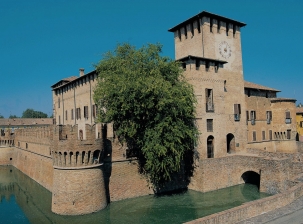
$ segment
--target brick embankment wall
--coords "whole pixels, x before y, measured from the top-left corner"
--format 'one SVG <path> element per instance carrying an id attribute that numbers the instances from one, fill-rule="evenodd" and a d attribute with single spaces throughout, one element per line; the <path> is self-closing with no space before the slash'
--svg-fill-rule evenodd
<path id="1" fill-rule="evenodd" d="M 108 189 L 110 197 L 110 201 L 116 201 L 131 198 L 147 195 L 153 193 L 152 187 L 148 183 L 146 177 L 138 173 L 138 165 L 136 161 L 120 161 L 122 162 L 104 163 L 105 174 L 108 185 Z"/>
<path id="2" fill-rule="evenodd" d="M 12 165 L 14 154 L 14 147 L 0 147 L 0 165 Z"/>
<path id="3" fill-rule="evenodd" d="M 17 148 L 13 149 L 15 150 L 14 155 L 12 161 L 12 165 L 31 178 L 50 191 L 52 191 L 53 187 L 53 169 L 52 160 L 50 157 L 46 157 L 32 152 Z"/>
<path id="4" fill-rule="evenodd" d="M 254 217 L 262 214 L 263 213 L 269 212 L 274 210 L 285 206 L 289 204 L 303 195 L 303 182 L 293 187 L 283 193 L 277 194 L 273 196 L 250 202 L 244 204 L 240 206 L 221 212 L 201 218 L 186 223 L 189 224 L 228 224 L 232 224 Z"/>

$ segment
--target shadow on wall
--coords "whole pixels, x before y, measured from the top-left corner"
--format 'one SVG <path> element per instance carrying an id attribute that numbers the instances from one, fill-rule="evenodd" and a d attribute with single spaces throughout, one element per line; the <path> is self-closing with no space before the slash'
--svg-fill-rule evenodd
<path id="1" fill-rule="evenodd" d="M 257 173 L 253 171 L 248 171 L 244 173 L 243 173 L 241 177 L 245 183 L 247 183 L 255 185 L 260 189 L 260 175 Z"/>
<path id="2" fill-rule="evenodd" d="M 102 137 L 104 140 L 103 144 L 104 144 L 103 156 L 102 154 L 101 157 L 102 158 L 104 163 L 103 167 L 104 175 L 104 179 L 106 194 L 107 203 L 110 203 L 110 194 L 109 187 L 110 179 L 112 171 L 112 142 L 106 138 L 107 132 L 107 128 L 105 124 L 103 127 L 102 133 Z"/>

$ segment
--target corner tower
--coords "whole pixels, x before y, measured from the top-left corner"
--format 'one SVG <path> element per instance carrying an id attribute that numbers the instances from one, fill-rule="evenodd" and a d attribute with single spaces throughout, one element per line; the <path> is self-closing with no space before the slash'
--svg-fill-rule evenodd
<path id="1" fill-rule="evenodd" d="M 196 122 L 200 132 L 199 144 L 197 148 L 201 159 L 225 156 L 227 154 L 245 149 L 247 140 L 247 130 L 245 116 L 241 116 L 241 111 L 246 111 L 244 92 L 244 87 L 241 44 L 240 33 L 240 28 L 247 24 L 204 11 L 169 29 L 169 31 L 174 33 L 175 49 L 175 55 L 176 59 L 182 62 L 185 77 L 193 86 L 198 103 L 196 109 Z"/>

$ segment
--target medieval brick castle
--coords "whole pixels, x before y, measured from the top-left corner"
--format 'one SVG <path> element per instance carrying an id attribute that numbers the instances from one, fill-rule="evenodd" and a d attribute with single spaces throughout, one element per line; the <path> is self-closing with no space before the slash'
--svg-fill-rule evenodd
<path id="1" fill-rule="evenodd" d="M 276 194 L 284 192 L 296 185 L 295 179 L 301 172 L 303 164 L 301 152 L 303 148 L 296 140 L 296 129 L 295 118 L 296 114 L 295 99 L 277 98 L 279 90 L 245 81 L 243 75 L 241 41 L 241 28 L 247 24 L 204 11 L 169 29 L 174 35 L 176 61 L 181 61 L 185 76 L 192 85 L 198 102 L 196 110 L 196 122 L 200 133 L 194 173 L 187 188 L 204 192 L 249 182 L 252 174 L 259 178 L 260 191 Z M 109 201 L 113 201 L 150 194 L 154 191 L 145 178 L 138 173 L 136 158 L 132 157 L 125 146 L 121 146 L 115 137 L 112 125 L 96 123 L 96 106 L 92 95 L 97 82 L 97 72 L 93 71 L 85 74 L 84 69 L 80 69 L 80 75 L 63 79 L 52 86 L 55 124 L 15 130 L 13 134 L 8 127 L 1 137 L 0 165 L 13 165 L 52 192 L 52 211 L 59 214 L 73 215 L 90 213 L 103 209 Z M 183 186 L 174 183 L 169 189 L 176 189 Z"/>

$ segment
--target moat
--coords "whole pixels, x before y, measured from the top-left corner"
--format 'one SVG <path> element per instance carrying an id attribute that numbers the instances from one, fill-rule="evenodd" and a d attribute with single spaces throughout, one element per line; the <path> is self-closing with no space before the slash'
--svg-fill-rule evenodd
<path id="1" fill-rule="evenodd" d="M 255 185 L 245 184 L 240 185 L 206 193 L 202 193 L 190 190 L 185 193 L 166 196 L 156 197 L 152 195 L 110 203 L 105 209 L 99 212 L 87 215 L 79 216 L 63 216 L 57 215 L 51 212 L 51 193 L 33 180 L 12 166 L 0 166 L 0 191 L 1 195 L 0 202 L 0 223 L 96 223 L 181 223 L 205 216 L 240 205 L 246 202 L 269 196 L 268 194 L 260 193 Z"/>

